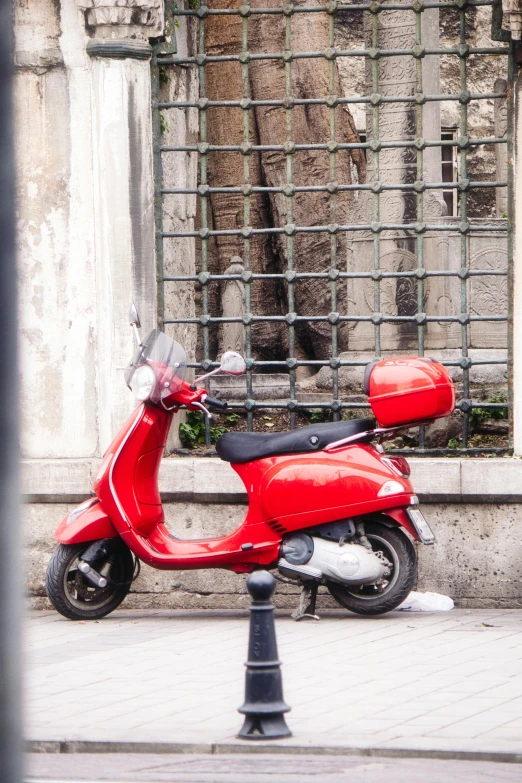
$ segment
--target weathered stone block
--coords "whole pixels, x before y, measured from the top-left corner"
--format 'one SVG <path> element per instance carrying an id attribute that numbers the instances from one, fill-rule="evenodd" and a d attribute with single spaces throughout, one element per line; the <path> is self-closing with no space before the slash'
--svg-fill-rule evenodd
<path id="1" fill-rule="evenodd" d="M 419 566 L 419 590 L 430 590 L 449 595 L 461 606 L 501 606 L 514 608 L 522 606 L 522 541 L 520 535 L 522 523 L 522 504 L 492 505 L 448 505 L 431 505 L 423 507 L 424 514 L 437 534 L 437 543 L 431 547 L 418 546 Z"/>
<path id="2" fill-rule="evenodd" d="M 429 547 L 418 545 L 419 567 L 418 590 L 431 590 L 450 595 L 460 606 L 489 606 L 522 607 L 522 543 L 519 533 L 522 523 L 522 504 L 490 504 L 434 503 L 423 505 L 423 512 L 437 535 L 437 544 Z M 248 608 L 249 602 L 245 589 L 245 576 L 219 569 L 184 571 L 160 571 L 144 566 L 124 605 L 128 608 Z M 72 506 L 64 504 L 30 504 L 23 510 L 26 547 L 27 590 L 37 607 L 47 606 L 44 589 L 45 568 L 55 545 L 53 534 L 56 525 Z M 181 538 L 217 537 L 233 530 L 240 523 L 246 508 L 242 504 L 193 503 L 168 503 L 166 507 L 167 524 L 172 534 Z M 430 476 L 419 459 L 414 468 L 417 480 L 430 480 L 440 498 L 444 488 L 457 497 L 460 484 L 460 463 L 448 460 L 430 461 Z M 280 584 L 277 593 L 277 607 L 295 606 L 298 590 L 295 586 Z M 322 607 L 333 605 L 326 596 L 321 598 Z M 497 469 L 493 465 L 492 482 L 499 481 Z M 473 481 L 471 473 L 466 480 Z M 490 460 L 497 464 L 503 460 Z"/>

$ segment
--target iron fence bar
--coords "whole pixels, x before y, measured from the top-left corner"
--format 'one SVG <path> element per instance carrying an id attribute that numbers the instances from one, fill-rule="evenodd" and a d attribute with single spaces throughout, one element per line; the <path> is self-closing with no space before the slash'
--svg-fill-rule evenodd
<path id="1" fill-rule="evenodd" d="M 197 9 L 176 9 L 176 16 L 194 16 L 201 18 L 212 15 L 231 16 L 272 15 L 287 15 L 317 13 L 336 13 L 362 11 L 378 14 L 392 10 L 420 10 L 436 8 L 449 9 L 461 8 L 462 3 L 454 2 L 434 2 L 428 1 L 419 3 L 373 3 L 371 9 L 368 3 L 360 4 L 347 4 L 335 3 L 335 8 L 332 8 L 332 2 L 327 5 L 299 6 L 288 3 L 281 7 L 254 8 L 245 3 L 240 8 L 215 9 L 208 6 L 204 6 Z M 466 5 L 470 7 L 492 6 L 491 0 L 467 0 Z"/>
<path id="2" fill-rule="evenodd" d="M 424 272 L 424 233 L 417 233 L 415 237 L 418 267 L 419 271 Z M 420 182 L 424 181 L 424 147 L 419 147 L 416 152 L 416 180 Z M 417 57 L 415 61 L 416 81 L 416 90 L 418 95 L 423 95 L 423 71 L 424 61 Z M 423 138 L 423 102 L 417 102 L 415 110 L 416 134 L 418 138 Z M 417 312 L 421 313 L 424 309 L 424 274 L 417 277 Z M 422 14 L 416 9 L 415 14 L 415 36 L 416 48 L 422 48 Z M 418 352 L 420 356 L 424 356 L 426 321 L 418 323 L 417 330 Z M 424 189 L 420 189 L 416 196 L 416 218 L 422 224 L 424 217 Z M 420 426 L 419 431 L 419 448 L 423 449 L 425 445 L 425 426 Z"/>
<path id="3" fill-rule="evenodd" d="M 252 367 L 253 363 L 252 350 L 252 338 L 251 325 L 247 323 L 245 327 L 246 349 L 246 361 L 247 367 L 246 374 L 247 398 L 253 398 L 253 388 Z M 246 103 L 251 104 L 250 85 L 250 69 L 249 60 L 242 59 L 241 67 L 243 86 L 243 92 L 242 109 Z M 251 263 L 251 237 L 245 236 L 243 240 L 243 247 L 245 271 L 249 274 Z M 243 190 L 244 226 L 246 230 L 250 224 L 250 198 L 249 193 Z M 242 15 L 242 53 L 248 51 L 248 16 Z M 248 110 L 243 110 L 242 114 L 244 134 L 244 144 L 249 146 L 250 142 L 249 114 Z M 247 313 L 251 311 L 251 278 L 246 280 L 245 291 L 245 305 Z M 250 184 L 250 165 L 249 156 L 244 156 L 244 173 L 245 183 Z M 253 411 L 248 410 L 247 415 L 247 431 L 253 431 Z"/>
<path id="4" fill-rule="evenodd" d="M 508 316 L 494 315 L 480 316 L 462 312 L 460 316 L 429 316 L 423 312 L 414 316 L 388 315 L 376 312 L 373 316 L 342 315 L 333 313 L 322 316 L 301 316 L 292 311 L 285 316 L 256 316 L 252 314 L 243 317 L 235 316 L 210 316 L 164 319 L 164 324 L 173 323 L 199 324 L 206 327 L 210 324 L 233 323 L 241 323 L 246 325 L 250 323 L 273 322 L 287 323 L 291 326 L 299 322 L 320 322 L 331 323 L 331 317 L 335 315 L 336 322 L 370 322 L 375 324 L 390 323 L 422 323 L 435 322 L 458 323 L 465 325 L 471 322 L 507 322 Z M 205 364 L 209 364 L 208 360 Z"/>
<path id="5" fill-rule="evenodd" d="M 507 188 L 509 183 L 500 181 L 472 181 L 466 182 L 457 180 L 453 182 L 424 183 L 421 189 L 426 190 L 442 189 L 447 190 L 454 190 L 490 188 Z M 358 184 L 342 185 L 330 183 L 324 186 L 293 186 L 294 193 L 319 192 L 326 192 L 331 193 L 335 188 L 335 192 L 352 191 L 372 191 L 372 184 Z M 419 190 L 419 183 L 379 183 L 380 191 L 386 191 Z M 172 195 L 189 194 L 198 195 L 202 193 L 201 188 L 165 188 L 160 191 L 161 195 Z M 218 193 L 228 193 L 241 194 L 245 192 L 244 188 L 239 186 L 221 187 L 210 187 L 206 186 L 204 190 L 207 194 Z M 285 193 L 285 186 L 251 186 L 248 191 L 249 194 L 260 193 Z"/>
<path id="6" fill-rule="evenodd" d="M 287 369 L 289 368 L 288 360 L 283 361 L 269 360 L 257 360 L 252 362 L 252 368 L 273 367 L 279 367 Z M 317 368 L 332 366 L 332 360 L 298 360 L 295 366 L 303 366 Z M 496 360 L 472 360 L 472 366 L 506 366 L 508 362 L 508 358 Z M 367 362 L 361 361 L 349 361 L 337 359 L 334 364 L 339 368 L 346 367 L 366 367 Z M 476 402 L 474 407 L 490 407 L 507 408 L 509 403 L 498 403 Z M 440 360 L 439 363 L 446 367 L 462 367 L 461 360 Z M 201 363 L 187 363 L 187 367 L 201 369 Z M 219 362 L 211 362 L 209 367 L 219 367 Z M 349 402 L 344 405 L 350 408 L 353 403 Z M 308 407 L 314 407 L 313 403 Z"/>
<path id="7" fill-rule="evenodd" d="M 406 230 L 414 232 L 436 231 L 459 232 L 466 236 L 470 231 L 482 232 L 507 233 L 509 227 L 501 225 L 493 225 L 481 226 L 465 224 L 457 225 L 437 225 L 425 224 L 421 226 L 415 223 L 393 224 L 375 224 L 368 224 L 325 226 L 297 226 L 293 225 L 281 227 L 269 227 L 258 229 L 248 228 L 249 236 L 267 234 L 286 234 L 289 238 L 298 233 L 329 233 L 359 231 L 371 232 L 377 235 L 383 231 Z M 207 239 L 212 236 L 245 236 L 245 231 L 240 229 L 212 230 L 204 228 L 196 231 L 179 231 L 163 232 L 162 236 L 167 238 L 184 237 L 199 237 L 203 239 Z"/>
<path id="8" fill-rule="evenodd" d="M 462 103 L 459 108 L 460 112 L 459 125 L 459 132 L 461 136 L 467 136 L 468 122 L 467 104 Z M 469 353 L 468 348 L 468 321 L 461 323 L 461 351 L 463 357 L 467 357 Z M 465 30 L 466 20 L 465 8 L 460 8 L 459 13 L 459 29 L 461 45 L 466 45 L 466 34 Z M 461 315 L 466 314 L 468 309 L 467 298 L 467 279 L 462 278 L 460 283 L 461 293 Z M 460 175 L 463 179 L 467 179 L 467 149 L 463 146 L 459 151 Z M 461 269 L 465 270 L 468 266 L 467 249 L 467 235 L 461 234 Z M 467 78 L 467 62 L 465 58 L 461 58 L 459 62 L 460 68 L 460 85 L 462 90 L 466 90 Z M 469 427 L 469 412 L 464 412 L 462 441 L 464 449 L 468 447 Z M 460 198 L 460 215 L 463 222 L 467 221 L 468 193 L 463 191 Z M 469 368 L 463 367 L 463 394 L 465 398 L 469 398 Z"/>
<path id="9" fill-rule="evenodd" d="M 414 100 L 421 103 L 450 101 L 468 103 L 472 101 L 487 100 L 506 97 L 505 93 L 486 92 L 478 93 L 471 93 L 467 91 L 463 93 L 448 93 L 429 95 L 417 94 L 413 96 L 383 96 L 376 92 L 373 96 L 358 95 L 343 97 L 331 93 L 326 97 L 306 98 L 299 98 L 293 97 L 282 99 L 244 99 L 236 101 L 232 100 L 217 100 L 201 99 L 197 101 L 179 101 L 163 102 L 158 105 L 158 109 L 175 109 L 196 108 L 204 110 L 210 108 L 240 108 L 244 110 L 259 107 L 274 107 L 289 108 L 290 104 L 294 106 L 319 105 L 325 105 L 330 107 L 334 104 L 343 105 L 374 102 L 379 101 L 383 103 L 410 103 Z"/>
<path id="10" fill-rule="evenodd" d="M 337 234 L 331 234 L 330 239 L 331 254 L 330 269 L 331 312 L 337 312 L 337 282 L 339 274 L 337 256 Z M 330 140 L 331 150 L 329 154 L 330 172 L 330 183 L 337 183 L 337 161 L 336 132 L 336 106 L 332 104 L 329 108 L 330 132 Z M 329 191 L 330 211 L 330 219 L 332 225 L 337 223 L 337 188 Z M 331 322 L 331 356 L 338 356 L 338 324 Z M 335 60 L 328 59 L 329 95 L 335 95 Z M 339 386 L 339 371 L 337 367 L 332 367 L 332 393 L 335 400 L 340 399 Z M 329 14 L 328 20 L 329 30 L 329 47 L 333 49 L 335 42 L 334 14 Z M 334 421 L 339 421 L 341 412 L 335 411 L 333 415 Z"/>
<path id="11" fill-rule="evenodd" d="M 246 410 L 253 413 L 257 410 L 287 410 L 297 415 L 300 411 L 319 410 L 329 411 L 342 415 L 343 410 L 368 410 L 372 407 L 367 403 L 360 403 L 352 402 L 348 404 L 343 404 L 338 400 L 334 400 L 330 403 L 316 402 L 312 404 L 306 402 L 301 403 L 296 400 L 281 403 L 261 400 L 257 401 L 248 397 L 244 402 L 230 402 L 228 406 L 231 410 Z M 468 447 L 456 450 L 458 455 L 459 452 L 468 454 L 473 452 L 477 453 L 500 452 L 504 453 L 509 451 L 509 447 L 505 446 L 499 447 L 491 447 L 485 446 L 477 448 Z M 411 454 L 417 454 L 420 450 L 429 453 L 433 453 L 437 450 L 433 448 L 427 449 L 417 447 L 406 450 Z M 478 402 L 469 408 L 483 409 L 488 406 Z M 445 452 L 455 455 L 456 449 L 448 447 Z M 394 452 L 401 453 L 401 449 L 393 448 Z M 507 405 L 498 407 L 506 409 Z"/>
<path id="12" fill-rule="evenodd" d="M 246 110 L 258 107 L 275 107 L 288 108 L 289 102 L 295 106 L 318 105 L 325 105 L 331 108 L 333 104 L 338 105 L 347 105 L 357 103 L 370 103 L 376 99 L 369 96 L 361 95 L 344 97 L 338 96 L 332 91 L 328 96 L 313 98 L 301 98 L 291 97 L 287 99 L 261 99 L 223 100 L 214 100 L 204 99 L 204 107 L 201 100 L 195 101 L 179 101 L 163 102 L 157 105 L 159 109 L 212 108 L 239 108 Z M 406 103 L 411 103 L 413 99 L 426 103 L 446 101 L 459 102 L 468 102 L 482 100 L 488 100 L 506 97 L 505 93 L 486 92 L 480 93 L 471 93 L 467 92 L 463 95 L 459 93 L 452 94 L 448 93 L 429 95 L 418 94 L 414 96 L 380 96 L 381 102 Z"/>
<path id="13" fill-rule="evenodd" d="M 311 408 L 316 409 L 341 412 L 346 409 L 351 409 L 367 410 L 371 409 L 370 403 L 357 403 L 355 402 L 347 404 L 335 400 L 330 403 L 303 403 L 296 400 L 290 400 L 287 402 L 277 402 L 261 400 L 256 400 L 249 398 L 243 403 L 239 402 L 230 402 L 228 406 L 231 409 L 246 410 L 287 410 L 297 414 L 300 411 L 306 411 Z M 500 451 L 504 452 L 508 451 L 508 447 L 501 447 L 495 448 L 489 447 L 483 447 L 474 449 L 478 453 L 487 452 Z M 407 450 L 410 455 L 415 454 L 420 450 L 417 448 L 412 448 Z M 478 402 L 474 407 L 479 408 L 486 407 Z M 465 450 L 467 454 L 473 451 L 473 446 Z M 455 454 L 455 450 L 447 448 L 447 452 Z M 425 452 L 433 452 L 435 449 L 426 449 Z M 464 449 L 458 450 L 464 452 Z"/>
<path id="14" fill-rule="evenodd" d="M 381 279 L 410 277 L 415 278 L 438 277 L 457 277 L 462 278 L 462 270 L 457 271 L 449 270 L 427 270 L 423 268 L 419 270 L 394 272 L 379 270 L 378 274 Z M 212 274 L 204 278 L 204 285 L 208 285 L 212 282 L 219 281 L 238 281 L 245 282 L 245 275 L 235 274 Z M 465 269 L 465 277 L 480 276 L 508 276 L 508 269 L 487 269 L 483 270 Z M 272 279 L 288 281 L 287 273 L 248 273 L 248 282 L 255 280 L 268 280 Z M 334 270 L 339 279 L 376 279 L 376 272 L 341 272 Z M 294 280 L 305 279 L 318 279 L 331 280 L 331 271 L 327 273 L 296 273 L 292 276 Z M 201 282 L 201 277 L 196 275 L 163 276 L 165 282 Z"/>
<path id="15" fill-rule="evenodd" d="M 292 94 L 292 67 L 290 59 L 285 59 L 284 63 L 285 85 L 285 99 L 287 99 L 287 108 L 285 109 L 286 135 L 287 144 L 293 145 L 293 105 L 290 101 Z M 293 234 L 287 234 L 287 263 L 288 281 L 287 285 L 288 297 L 288 307 L 290 314 L 295 312 L 295 292 L 293 275 L 295 271 L 294 266 L 294 245 Z M 294 322 L 286 319 L 288 323 L 288 352 L 291 360 L 297 360 L 296 354 L 295 331 Z M 292 26 L 291 15 L 286 15 L 285 22 L 285 49 L 291 52 L 292 44 Z M 285 194 L 288 223 L 293 224 L 294 204 L 294 193 L 289 189 Z M 289 371 L 290 401 L 294 401 L 296 393 L 296 369 L 293 361 Z M 293 157 L 290 153 L 286 158 L 286 184 L 290 187 L 293 182 Z M 290 429 L 296 429 L 296 416 L 292 409 L 290 417 Z"/>
<path id="16" fill-rule="evenodd" d="M 305 366 L 318 368 L 323 367 L 331 367 L 334 362 L 337 367 L 367 367 L 367 361 L 347 360 L 338 359 L 332 360 L 307 360 L 297 360 L 296 366 Z M 288 369 L 290 360 L 252 360 L 252 367 L 271 367 L 276 366 Z M 482 360 L 476 360 L 469 359 L 472 366 L 508 365 L 508 358 L 495 360 L 494 359 Z M 462 367 L 462 360 L 445 360 L 441 359 L 439 363 L 446 367 Z M 508 403 L 495 403 L 477 402 L 475 406 L 480 407 L 497 406 L 495 407 L 504 408 L 508 407 Z M 196 362 L 194 363 L 187 363 L 187 367 L 201 369 L 201 363 Z M 209 368 L 214 368 L 219 366 L 219 362 L 209 362 Z M 344 404 L 350 408 L 353 404 L 349 402 Z M 313 407 L 313 404 L 308 407 Z"/>
<path id="17" fill-rule="evenodd" d="M 254 8 L 245 3 L 239 8 L 216 9 L 208 6 L 202 6 L 197 9 L 176 9 L 176 16 L 194 16 L 201 19 L 211 15 L 220 16 L 283 15 L 319 13 L 336 13 L 362 11 L 377 14 L 393 10 L 421 10 L 438 8 L 443 9 L 452 9 L 461 8 L 462 3 L 454 2 L 433 2 L 427 1 L 403 4 L 395 3 L 373 3 L 371 8 L 368 3 L 360 4 L 345 4 L 337 3 L 325 5 L 309 6 L 298 6 L 288 3 L 281 7 Z M 467 0 L 466 5 L 470 7 L 492 6 L 491 0 Z"/>
<path id="18" fill-rule="evenodd" d="M 300 402 L 297 400 L 289 400 L 286 402 L 281 402 L 258 400 L 247 398 L 244 403 L 238 402 L 230 402 L 227 407 L 231 408 L 252 410 L 274 409 L 287 410 L 295 412 L 304 411 L 311 409 L 320 409 L 340 412 L 346 409 L 371 409 L 370 403 L 359 403 L 355 402 L 343 403 L 338 400 L 332 400 L 332 402 L 319 402 L 311 404 L 306 402 Z M 472 406 L 469 400 L 470 407 L 481 409 L 487 407 L 478 401 Z M 410 450 L 410 454 L 417 451 L 417 448 Z M 508 405 L 500 405 L 499 408 L 506 408 Z M 500 447 L 502 451 L 506 451 L 507 447 Z M 482 451 L 487 449 L 480 448 L 476 451 Z"/>
<path id="19" fill-rule="evenodd" d="M 372 157 L 373 170 L 372 193 L 372 223 L 377 225 L 380 221 L 380 191 L 378 185 L 380 181 L 380 152 L 382 148 L 380 141 L 380 101 L 373 101 L 371 104 L 372 142 L 370 146 Z M 373 265 L 375 273 L 380 269 L 380 262 L 381 250 L 379 233 L 373 233 Z M 374 58 L 371 63 L 372 95 L 379 95 L 379 62 Z M 380 276 L 376 274 L 374 279 L 373 290 L 373 304 L 375 312 L 380 312 L 381 306 Z M 376 14 L 371 17 L 371 40 L 373 49 L 378 49 L 379 43 L 379 18 Z M 374 323 L 374 357 L 381 356 L 381 321 Z"/>
<path id="20" fill-rule="evenodd" d="M 208 144 L 190 145 L 179 145 L 165 146 L 161 148 L 161 153 L 172 152 L 198 152 L 203 156 L 213 152 L 239 152 L 246 156 L 256 152 L 274 151 L 283 152 L 288 155 L 301 151 L 317 150 L 332 151 L 333 147 L 337 150 L 367 149 L 372 150 L 372 145 L 367 143 L 346 143 L 336 142 L 333 146 L 329 144 L 295 144 L 291 141 L 291 147 L 287 144 L 257 145 L 212 145 Z M 429 142 L 425 140 L 379 142 L 379 149 L 392 149 L 438 147 L 456 147 L 460 150 L 472 146 L 482 146 L 488 144 L 507 144 L 507 137 L 497 138 L 491 137 L 489 138 L 466 138 L 462 140 Z"/>
<path id="21" fill-rule="evenodd" d="M 208 235 L 204 235 L 208 227 L 208 198 L 204 193 L 201 197 L 200 210 L 201 231 L 197 235 L 201 237 L 201 263 L 202 273 L 208 273 Z M 205 61 L 204 57 L 198 57 L 198 71 L 199 93 L 200 99 L 206 99 L 206 86 Z M 207 322 L 199 321 L 203 328 L 203 365 L 210 361 L 209 328 Z M 201 143 L 205 144 L 207 140 L 207 114 L 203 108 L 199 113 L 199 132 Z M 198 31 L 198 52 L 201 56 L 205 50 L 205 27 L 202 19 Z M 202 185 L 207 184 L 208 173 L 206 156 L 200 155 L 200 181 Z M 203 315 L 208 314 L 209 309 L 208 296 L 208 289 L 204 287 L 202 291 L 202 305 Z M 205 444 L 210 446 L 210 429 L 209 420 L 205 417 Z M 199 0 L 201 8 L 205 0 Z M 165 318 L 164 323 L 169 322 Z"/>
<path id="22" fill-rule="evenodd" d="M 386 102 L 399 103 L 409 103 L 413 100 L 419 103 L 446 101 L 469 103 L 475 101 L 506 97 L 506 92 L 482 92 L 474 93 L 467 90 L 460 93 L 444 93 L 426 94 L 418 93 L 406 96 L 402 95 L 387 96 L 379 93 L 372 93 L 372 95 L 357 95 L 341 96 L 331 93 L 322 97 L 306 98 L 296 97 L 291 95 L 286 98 L 243 99 L 239 100 L 227 99 L 220 100 L 200 99 L 196 101 L 182 100 L 163 102 L 157 106 L 161 109 L 168 109 L 197 108 L 202 110 L 210 108 L 233 108 L 250 109 L 258 107 L 272 107 L 291 108 L 292 106 L 321 105 L 333 106 L 346 104 Z"/>
<path id="23" fill-rule="evenodd" d="M 249 323 L 245 327 L 247 371 L 246 377 L 247 385 L 247 398 L 253 398 L 253 389 L 252 366 L 253 362 L 252 349 L 252 336 L 251 327 Z M 242 103 L 251 103 L 250 86 L 250 70 L 249 61 L 242 58 L 243 99 Z M 246 230 L 250 224 L 250 196 L 244 190 L 243 194 L 244 214 L 244 226 Z M 249 111 L 243 107 L 242 115 L 244 127 L 244 144 L 250 144 Z M 248 49 L 248 16 L 244 15 L 242 19 L 242 49 L 245 54 Z M 245 268 L 246 273 L 250 272 L 250 262 L 251 240 L 246 235 L 243 240 L 244 253 L 246 257 Z M 245 288 L 245 306 L 248 313 L 251 309 L 251 281 L 247 280 Z M 245 183 L 249 184 L 250 179 L 249 156 L 244 155 Z M 247 411 L 247 431 L 253 431 L 253 411 Z"/>
<path id="24" fill-rule="evenodd" d="M 308 59 L 368 58 L 374 60 L 386 57 L 401 57 L 408 55 L 418 58 L 430 55 L 448 56 L 452 55 L 456 56 L 462 61 L 473 55 L 509 55 L 509 47 L 504 46 L 494 47 L 470 47 L 464 44 L 464 49 L 456 47 L 423 48 L 422 52 L 411 49 L 375 49 L 293 52 L 289 50 L 289 54 L 285 52 L 263 53 L 253 54 L 199 55 L 195 57 L 171 57 L 160 60 L 162 64 L 183 65 L 198 65 L 205 63 L 281 60 L 286 62 L 291 60 Z"/>

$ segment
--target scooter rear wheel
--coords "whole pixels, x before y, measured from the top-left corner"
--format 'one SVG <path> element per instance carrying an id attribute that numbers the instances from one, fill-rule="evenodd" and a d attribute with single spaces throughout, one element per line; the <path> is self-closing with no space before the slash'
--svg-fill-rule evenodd
<path id="1" fill-rule="evenodd" d="M 97 588 L 89 582 L 77 567 L 82 554 L 93 542 L 70 545 L 60 544 L 53 554 L 47 568 L 45 585 L 47 594 L 55 609 L 66 618 L 73 620 L 90 620 L 99 619 L 107 615 L 119 606 L 129 592 L 134 570 L 134 560 L 132 554 L 123 541 L 119 541 L 117 547 L 106 559 L 92 563 L 95 569 L 109 580 L 105 588 Z"/>
<path id="2" fill-rule="evenodd" d="M 392 565 L 391 574 L 386 584 L 381 586 L 367 585 L 359 587 L 350 587 L 331 582 L 327 583 L 327 588 L 335 600 L 343 607 L 357 614 L 369 616 L 381 615 L 393 610 L 403 602 L 413 588 L 417 573 L 417 559 L 415 550 L 410 540 L 400 529 L 387 526 L 377 521 L 366 521 L 365 532 L 374 552 L 381 552 Z"/>

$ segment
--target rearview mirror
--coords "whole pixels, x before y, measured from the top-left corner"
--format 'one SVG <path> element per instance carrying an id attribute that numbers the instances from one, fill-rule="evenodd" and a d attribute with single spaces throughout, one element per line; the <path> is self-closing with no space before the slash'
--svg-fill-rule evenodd
<path id="1" fill-rule="evenodd" d="M 141 325 L 138 313 L 133 301 L 130 306 L 129 313 L 129 322 L 131 326 L 135 326 L 139 329 Z"/>
<path id="2" fill-rule="evenodd" d="M 220 370 L 228 374 L 239 375 L 246 372 L 246 363 L 243 357 L 238 353 L 234 351 L 227 351 L 221 356 Z"/>

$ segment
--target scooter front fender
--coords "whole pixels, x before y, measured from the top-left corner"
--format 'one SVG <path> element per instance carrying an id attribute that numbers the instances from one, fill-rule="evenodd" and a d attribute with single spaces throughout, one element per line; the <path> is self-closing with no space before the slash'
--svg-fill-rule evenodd
<path id="1" fill-rule="evenodd" d="M 98 498 L 91 498 L 66 515 L 55 532 L 55 539 L 62 544 L 74 544 L 108 538 L 117 538 L 119 535 L 111 520 L 105 512 Z"/>

